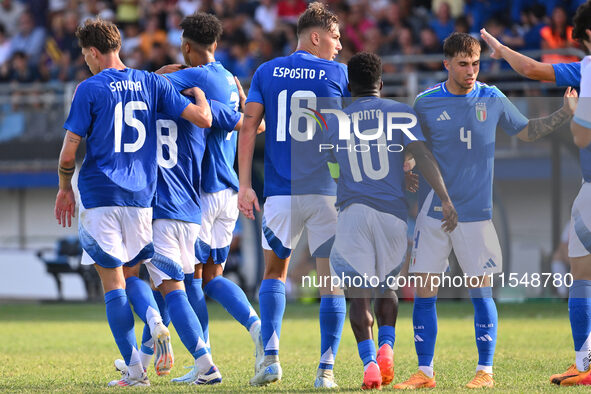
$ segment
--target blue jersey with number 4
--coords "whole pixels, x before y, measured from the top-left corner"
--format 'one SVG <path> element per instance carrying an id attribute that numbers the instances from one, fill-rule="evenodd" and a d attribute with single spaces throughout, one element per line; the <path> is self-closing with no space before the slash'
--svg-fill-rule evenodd
<path id="1" fill-rule="evenodd" d="M 359 118 L 357 130 L 368 140 L 361 140 L 355 132 L 355 127 L 350 125 L 348 138 L 340 134 L 341 130 L 334 115 L 327 118 L 327 129 L 324 133 L 326 143 L 323 147 L 339 165 L 340 171 L 337 187 L 337 206 L 340 210 L 354 203 L 363 204 L 382 212 L 394 215 L 406 222 L 408 211 L 405 196 L 405 189 L 403 165 L 405 153 L 404 148 L 411 142 L 425 140 L 414 110 L 407 105 L 391 100 L 374 97 L 360 98 L 343 110 L 350 118 L 353 125 Z M 414 125 L 403 132 L 400 128 L 395 128 L 391 134 L 391 139 L 387 138 L 388 124 L 412 124 L 414 118 Z M 405 114 L 405 116 L 388 117 L 389 113 Z"/>
<path id="2" fill-rule="evenodd" d="M 126 68 L 125 70 L 106 69 L 79 84 L 74 95 L 69 115 L 65 123 L 64 128 L 82 137 L 87 137 L 86 154 L 79 174 L 78 183 L 82 204 L 86 208 L 105 206 L 119 206 L 150 207 L 155 192 L 157 173 L 156 152 L 157 148 L 156 119 L 157 112 L 163 113 L 173 118 L 178 118 L 190 102 L 187 98 L 181 96 L 165 78 L 148 72 Z"/>
<path id="3" fill-rule="evenodd" d="M 437 160 L 451 199 L 457 211 L 459 221 L 468 222 L 492 219 L 492 191 L 496 129 L 498 124 L 508 135 L 515 135 L 527 126 L 528 121 L 506 97 L 496 87 L 477 82 L 473 90 L 467 95 L 459 96 L 449 93 L 443 82 L 419 94 L 415 101 L 414 108 L 420 120 L 422 129 L 434 156 Z M 428 216 L 438 219 L 442 218 L 441 201 L 435 194 L 428 209 Z M 425 182 L 421 182 L 420 201 L 425 195 L 425 188 L 429 191 L 429 187 Z"/>
<path id="4" fill-rule="evenodd" d="M 204 129 L 196 126 L 182 118 L 174 119 L 159 114 L 157 122 L 158 142 L 157 156 L 159 166 L 157 188 L 154 204 L 153 219 L 172 219 L 201 224 L 200 192 L 199 187 L 202 172 L 201 165 L 206 147 L 206 140 L 211 129 Z M 240 118 L 240 114 L 227 106 L 214 100 L 208 100 L 210 105 L 213 119 L 212 128 L 233 128 Z"/>
<path id="5" fill-rule="evenodd" d="M 237 191 L 239 182 L 234 166 L 237 138 L 233 130 L 236 123 L 229 128 L 212 127 L 208 135 L 202 166 L 201 188 L 207 193 L 214 193 L 228 188 L 232 188 Z M 239 103 L 239 93 L 233 75 L 222 66 L 220 62 L 211 62 L 202 66 L 189 68 L 165 75 L 179 91 L 196 86 L 202 89 L 208 98 L 224 104 L 237 111 Z"/>
<path id="6" fill-rule="evenodd" d="M 326 155 L 319 152 L 321 123 L 314 111 L 319 110 L 318 104 L 327 98 L 337 98 L 350 96 L 347 88 L 348 82 L 346 66 L 336 62 L 322 59 L 303 51 L 297 51 L 289 56 L 277 58 L 261 65 L 254 74 L 246 102 L 255 102 L 264 105 L 266 126 L 265 137 L 265 169 L 264 196 L 302 194 L 335 195 L 336 189 L 326 163 Z"/>

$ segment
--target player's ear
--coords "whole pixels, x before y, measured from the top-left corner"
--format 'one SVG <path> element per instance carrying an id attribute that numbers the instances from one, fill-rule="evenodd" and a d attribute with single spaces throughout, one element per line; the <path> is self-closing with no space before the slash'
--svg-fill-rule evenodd
<path id="1" fill-rule="evenodd" d="M 320 36 L 318 32 L 316 31 L 311 31 L 310 35 L 310 39 L 313 44 L 315 45 L 319 45 L 320 40 Z"/>
<path id="2" fill-rule="evenodd" d="M 217 48 L 218 43 L 217 42 L 216 40 L 212 45 L 212 52 L 215 52 Z"/>
<path id="3" fill-rule="evenodd" d="M 445 68 L 445 69 L 449 71 L 449 63 L 447 59 L 445 59 L 443 60 L 443 64 Z"/>
<path id="4" fill-rule="evenodd" d="M 383 80 L 380 79 L 379 87 L 379 91 L 381 92 L 383 88 L 383 84 L 384 86 Z"/>

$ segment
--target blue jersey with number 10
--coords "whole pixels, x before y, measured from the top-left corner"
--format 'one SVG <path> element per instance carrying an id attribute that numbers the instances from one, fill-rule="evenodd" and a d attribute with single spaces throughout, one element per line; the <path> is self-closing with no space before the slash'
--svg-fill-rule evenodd
<path id="1" fill-rule="evenodd" d="M 265 137 L 265 169 L 264 196 L 302 194 L 335 195 L 336 189 L 326 163 L 327 155 L 319 153 L 319 146 L 321 142 L 320 129 L 312 111 L 319 109 L 317 104 L 324 98 L 337 98 L 350 96 L 347 87 L 348 82 L 346 66 L 337 62 L 322 59 L 303 51 L 298 51 L 289 56 L 277 58 L 261 65 L 254 74 L 246 103 L 255 102 L 264 105 L 266 126 Z"/>
<path id="2" fill-rule="evenodd" d="M 214 193 L 229 188 L 238 189 L 238 178 L 234 168 L 237 138 L 233 128 L 236 123 L 229 129 L 213 126 L 208 134 L 202 165 L 201 187 L 205 193 Z M 239 93 L 233 75 L 222 66 L 220 62 L 211 62 L 202 66 L 189 68 L 165 75 L 179 91 L 196 86 L 204 91 L 208 99 L 215 100 L 237 111 L 239 103 Z"/>
<path id="3" fill-rule="evenodd" d="M 150 207 L 155 192 L 157 173 L 156 152 L 157 148 L 156 119 L 157 111 L 177 119 L 190 103 L 188 99 L 180 95 L 165 78 L 148 72 L 126 68 L 122 70 L 106 69 L 79 84 L 74 95 L 69 115 L 65 123 L 64 128 L 82 137 L 87 137 L 86 154 L 78 179 L 78 186 L 83 206 L 87 208 L 106 206 L 119 206 Z"/>
<path id="4" fill-rule="evenodd" d="M 429 146 L 438 163 L 450 197 L 457 211 L 459 222 L 470 222 L 492 219 L 492 192 L 496 130 L 498 124 L 508 135 L 515 135 L 527 126 L 528 121 L 506 97 L 496 87 L 477 82 L 470 94 L 460 96 L 454 95 L 448 92 L 444 82 L 419 94 L 415 101 L 414 108 L 420 120 L 422 129 Z M 442 218 L 441 201 L 435 194 L 428 210 L 428 216 L 438 219 Z M 420 197 L 425 198 L 424 188 L 430 189 L 424 181 L 420 184 Z"/>

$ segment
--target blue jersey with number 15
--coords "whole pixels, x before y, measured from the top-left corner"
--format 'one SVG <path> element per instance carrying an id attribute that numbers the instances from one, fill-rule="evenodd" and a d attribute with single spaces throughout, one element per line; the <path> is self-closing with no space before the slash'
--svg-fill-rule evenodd
<path id="1" fill-rule="evenodd" d="M 259 103 L 264 106 L 266 127 L 265 136 L 265 169 L 264 196 L 302 194 L 335 195 L 336 189 L 326 164 L 326 155 L 319 152 L 321 140 L 319 120 L 312 118 L 320 103 L 327 98 L 337 98 L 350 96 L 347 87 L 348 82 L 346 66 L 337 62 L 322 59 L 303 51 L 297 51 L 289 56 L 277 58 L 261 65 L 256 71 L 252 80 L 247 101 Z"/>
<path id="2" fill-rule="evenodd" d="M 157 174 L 156 151 L 157 147 L 156 122 L 157 111 L 177 119 L 190 103 L 188 99 L 180 95 L 165 78 L 148 72 L 126 68 L 122 70 L 106 69 L 79 84 L 74 95 L 69 115 L 65 123 L 64 128 L 82 137 L 87 137 L 86 154 L 79 174 L 78 185 L 83 206 L 87 208 L 106 206 L 119 206 L 150 207 L 155 191 Z"/>

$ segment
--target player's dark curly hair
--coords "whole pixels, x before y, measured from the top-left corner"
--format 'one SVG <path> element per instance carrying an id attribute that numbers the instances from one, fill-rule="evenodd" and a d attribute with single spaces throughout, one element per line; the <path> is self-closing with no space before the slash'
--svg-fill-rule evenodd
<path id="1" fill-rule="evenodd" d="M 220 21 L 215 15 L 200 12 L 187 17 L 181 22 L 180 26 L 183 31 L 183 37 L 191 40 L 196 43 L 207 47 L 220 39 L 223 29 Z"/>
<path id="2" fill-rule="evenodd" d="M 376 85 L 380 81 L 382 73 L 382 63 L 380 57 L 373 53 L 361 52 L 352 56 L 347 65 L 348 67 L 348 74 L 350 83 L 359 86 L 366 86 L 368 87 Z"/>
<path id="3" fill-rule="evenodd" d="M 78 39 L 79 47 L 84 48 L 94 47 L 104 54 L 119 50 L 121 46 L 121 36 L 119 30 L 112 22 L 104 20 L 100 18 L 94 19 L 87 19 L 84 24 L 78 27 L 75 34 Z"/>
<path id="4" fill-rule="evenodd" d="M 299 17 L 297 25 L 297 34 L 298 36 L 305 30 L 312 27 L 319 27 L 326 31 L 330 31 L 336 23 L 338 26 L 338 18 L 334 13 L 327 9 L 323 3 L 317 2 L 313 2 L 308 5 L 307 10 Z"/>
<path id="5" fill-rule="evenodd" d="M 454 32 L 444 40 L 443 47 L 444 56 L 447 58 L 452 58 L 459 54 L 473 55 L 480 52 L 481 48 L 480 42 L 475 38 L 469 34 L 465 33 Z"/>
<path id="6" fill-rule="evenodd" d="M 581 42 L 585 40 L 589 41 L 589 37 L 587 36 L 586 29 L 591 29 L 591 1 L 588 1 L 580 6 L 579 6 L 573 19 L 573 24 L 572 37 L 573 39 Z"/>

